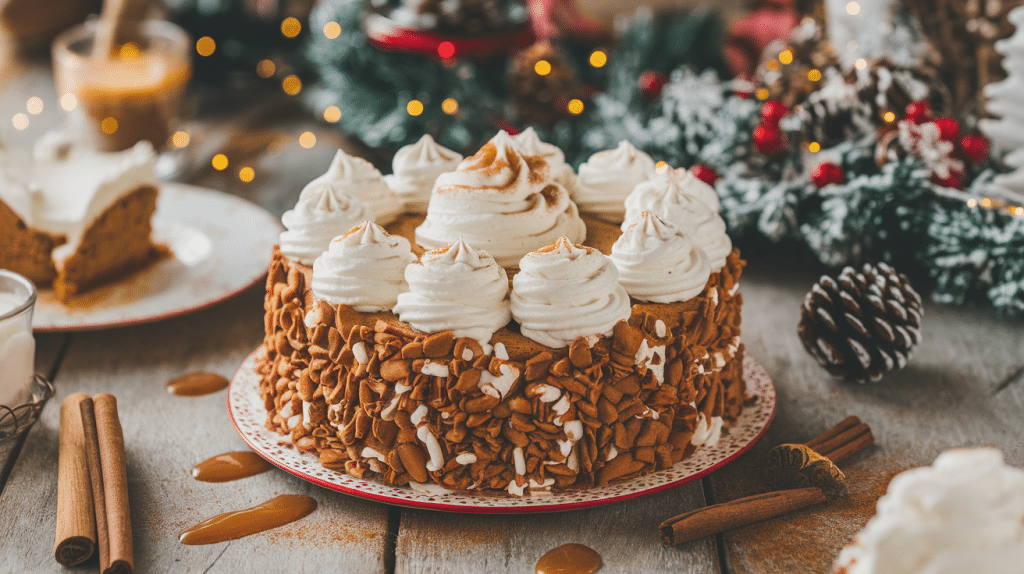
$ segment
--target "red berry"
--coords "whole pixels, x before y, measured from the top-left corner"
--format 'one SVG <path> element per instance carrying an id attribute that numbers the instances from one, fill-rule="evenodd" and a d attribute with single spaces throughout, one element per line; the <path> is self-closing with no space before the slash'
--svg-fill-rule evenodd
<path id="1" fill-rule="evenodd" d="M 714 186 L 719 178 L 719 174 L 715 170 L 708 166 L 703 164 L 698 164 L 690 167 L 690 172 L 698 179 L 710 185 Z"/>
<path id="2" fill-rule="evenodd" d="M 960 146 L 966 158 L 975 163 L 983 162 L 989 155 L 990 148 L 988 140 L 984 137 L 975 135 L 964 135 L 960 141 Z"/>
<path id="3" fill-rule="evenodd" d="M 823 162 L 814 168 L 811 174 L 811 181 L 819 188 L 832 184 L 839 184 L 845 182 L 845 175 L 841 167 L 833 163 L 827 162 Z"/>
<path id="4" fill-rule="evenodd" d="M 940 136 L 943 140 L 950 141 L 955 141 L 955 140 L 959 134 L 960 127 L 958 121 L 952 118 L 943 117 L 934 120 L 940 131 Z"/>
<path id="5" fill-rule="evenodd" d="M 638 80 L 638 84 L 642 94 L 647 99 L 652 100 L 659 97 L 665 85 L 668 81 L 668 78 L 664 73 L 648 70 L 641 73 Z"/>
<path id="6" fill-rule="evenodd" d="M 910 103 L 906 106 L 905 113 L 906 119 L 917 124 L 923 123 L 929 120 L 933 115 L 930 103 L 925 100 L 921 100 Z"/>
<path id="7" fill-rule="evenodd" d="M 771 100 L 764 103 L 761 108 L 761 115 L 764 123 L 775 126 L 779 125 L 779 121 L 790 111 L 780 100 Z"/>
<path id="8" fill-rule="evenodd" d="M 785 138 L 782 132 L 777 126 L 765 124 L 761 124 L 753 130 L 752 136 L 755 148 L 758 152 L 769 155 L 782 151 L 785 147 Z"/>
<path id="9" fill-rule="evenodd" d="M 951 188 L 962 189 L 963 185 L 963 174 L 961 173 L 951 171 L 947 177 L 941 178 L 936 175 L 932 175 L 931 181 L 936 184 Z"/>

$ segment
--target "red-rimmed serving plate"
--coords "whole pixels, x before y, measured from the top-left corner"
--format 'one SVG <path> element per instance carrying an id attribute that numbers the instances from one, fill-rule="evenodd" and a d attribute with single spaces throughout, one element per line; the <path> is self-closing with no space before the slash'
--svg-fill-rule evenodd
<path id="1" fill-rule="evenodd" d="M 315 455 L 301 452 L 287 438 L 265 428 L 266 411 L 258 393 L 259 377 L 255 369 L 259 350 L 245 360 L 232 379 L 227 397 L 228 411 L 237 432 L 255 452 L 282 470 L 327 489 L 370 500 L 408 507 L 463 513 L 531 513 L 565 511 L 603 505 L 664 491 L 700 478 L 728 463 L 753 446 L 763 435 L 774 416 L 776 404 L 775 389 L 763 367 L 749 356 L 744 359 L 743 368 L 749 401 L 738 420 L 724 430 L 716 446 L 701 446 L 693 455 L 670 468 L 619 484 L 585 490 L 553 493 L 549 495 L 517 497 L 459 493 L 437 494 L 420 492 L 407 487 L 394 487 L 323 468 Z"/>
<path id="2" fill-rule="evenodd" d="M 75 331 L 129 325 L 160 320 L 198 310 L 232 297 L 263 279 L 272 251 L 282 228 L 278 219 L 260 207 L 245 200 L 219 191 L 177 183 L 163 183 L 153 218 L 154 239 L 171 247 L 173 255 L 119 281 L 87 291 L 67 305 L 57 300 L 52 290 L 40 290 L 33 316 L 33 326 L 36 331 Z"/>

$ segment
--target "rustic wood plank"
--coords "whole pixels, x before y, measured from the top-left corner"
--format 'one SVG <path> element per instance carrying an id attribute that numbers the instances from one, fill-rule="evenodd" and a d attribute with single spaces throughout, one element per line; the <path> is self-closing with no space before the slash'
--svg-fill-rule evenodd
<path id="1" fill-rule="evenodd" d="M 533 572 L 537 560 L 549 550 L 566 543 L 580 543 L 592 548 L 602 555 L 601 574 L 648 572 L 672 572 L 719 573 L 718 558 L 714 541 L 710 539 L 672 548 L 662 548 L 658 536 L 658 526 L 664 519 L 704 505 L 704 497 L 701 482 L 696 481 L 666 492 L 596 508 L 560 513 L 513 515 L 449 514 L 403 509 L 396 547 L 396 574 L 414 574 L 444 572 Z"/>
<path id="2" fill-rule="evenodd" d="M 762 362 L 775 384 L 779 400 L 775 422 L 759 445 L 711 478 L 715 503 L 765 491 L 759 479 L 768 450 L 777 443 L 806 441 L 852 413 L 871 425 L 877 445 L 839 464 L 849 477 L 850 495 L 841 501 L 729 533 L 724 536 L 724 553 L 729 568 L 738 573 L 774 571 L 799 572 L 828 572 L 836 554 L 874 513 L 874 506 L 895 474 L 908 468 L 930 464 L 939 453 L 949 448 L 992 444 L 1001 448 L 1010 464 L 1024 467 L 1024 446 L 1019 439 L 1024 430 L 1024 378 L 1015 375 L 1024 363 L 1024 330 L 1018 320 L 997 317 L 991 310 L 943 307 L 927 303 L 923 320 L 923 339 L 908 367 L 875 385 L 846 384 L 832 379 L 803 349 L 795 333 L 802 299 L 823 270 L 788 260 L 761 259 L 751 262 L 743 278 L 744 308 L 743 338 L 750 354 Z"/>
<path id="3" fill-rule="evenodd" d="M 69 392 L 111 392 L 118 398 L 127 451 L 129 488 L 138 571 L 223 572 L 281 572 L 335 570 L 340 571 L 383 572 L 388 511 L 383 506 L 331 493 L 277 470 L 241 481 L 217 484 L 200 483 L 191 478 L 190 469 L 195 464 L 219 453 L 247 448 L 232 427 L 225 410 L 225 391 L 202 397 L 190 398 L 170 396 L 163 387 L 168 380 L 183 373 L 205 370 L 230 376 L 245 357 L 260 344 L 262 331 L 262 285 L 224 303 L 198 313 L 158 323 L 75 335 L 58 375 L 58 394 L 29 438 L 24 451 L 0 500 L 5 519 L 0 522 L 0 563 L 21 571 L 57 571 L 52 555 L 56 503 L 58 404 Z M 227 543 L 204 546 L 183 546 L 177 540 L 180 531 L 221 512 L 247 508 L 284 493 L 307 494 L 319 500 L 317 511 L 293 525 Z"/>

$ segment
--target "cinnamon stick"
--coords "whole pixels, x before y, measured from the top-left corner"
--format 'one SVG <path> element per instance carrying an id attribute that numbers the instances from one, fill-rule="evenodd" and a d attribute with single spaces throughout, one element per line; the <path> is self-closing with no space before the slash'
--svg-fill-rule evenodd
<path id="1" fill-rule="evenodd" d="M 94 399 L 86 397 L 80 401 L 79 405 L 83 428 L 86 457 L 90 481 L 94 511 L 98 553 L 101 566 L 108 563 L 109 557 L 109 547 L 108 530 L 106 518 L 106 508 L 97 425 L 94 408 Z"/>
<path id="2" fill-rule="evenodd" d="M 809 447 L 821 453 L 820 445 L 831 440 L 846 431 L 860 424 L 861 420 L 857 417 L 853 415 L 846 418 L 842 421 L 804 444 Z"/>
<path id="3" fill-rule="evenodd" d="M 90 396 L 79 392 L 66 397 L 60 407 L 57 516 L 54 550 L 55 560 L 63 566 L 73 566 L 81 563 L 93 555 L 97 546 L 97 540 L 91 483 L 86 453 L 85 436 L 79 404 Z"/>
<path id="4" fill-rule="evenodd" d="M 101 563 L 101 573 L 106 574 L 130 574 L 133 569 L 133 543 L 128 496 L 124 443 L 122 430 L 118 415 L 116 399 L 113 395 L 104 393 L 94 396 L 94 402 L 102 472 L 109 546 L 108 561 Z"/>
<path id="5" fill-rule="evenodd" d="M 660 535 L 663 545 L 670 546 L 753 524 L 783 515 L 805 507 L 822 503 L 828 500 L 822 490 L 815 487 L 768 492 L 698 509 L 669 519 L 660 525 Z"/>

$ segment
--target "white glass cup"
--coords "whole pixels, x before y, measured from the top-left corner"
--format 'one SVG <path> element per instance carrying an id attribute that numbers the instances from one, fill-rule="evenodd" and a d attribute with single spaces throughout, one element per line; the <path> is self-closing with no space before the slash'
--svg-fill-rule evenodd
<path id="1" fill-rule="evenodd" d="M 32 316 L 36 299 L 36 291 L 33 283 L 19 274 L 0 268 L 0 404 L 12 408 L 28 402 L 29 396 L 29 387 L 34 375 L 35 342 L 32 332 Z"/>
<path id="2" fill-rule="evenodd" d="M 172 23 L 159 20 L 149 20 L 142 23 L 136 40 L 115 47 L 108 58 L 95 58 L 92 52 L 98 22 L 91 20 L 64 31 L 53 41 L 52 54 L 56 87 L 62 108 L 67 112 L 68 128 L 72 135 L 102 151 L 117 151 L 129 148 L 139 141 L 149 140 L 158 151 L 173 147 L 170 140 L 176 126 L 186 85 L 191 76 L 191 40 L 186 32 Z"/>

